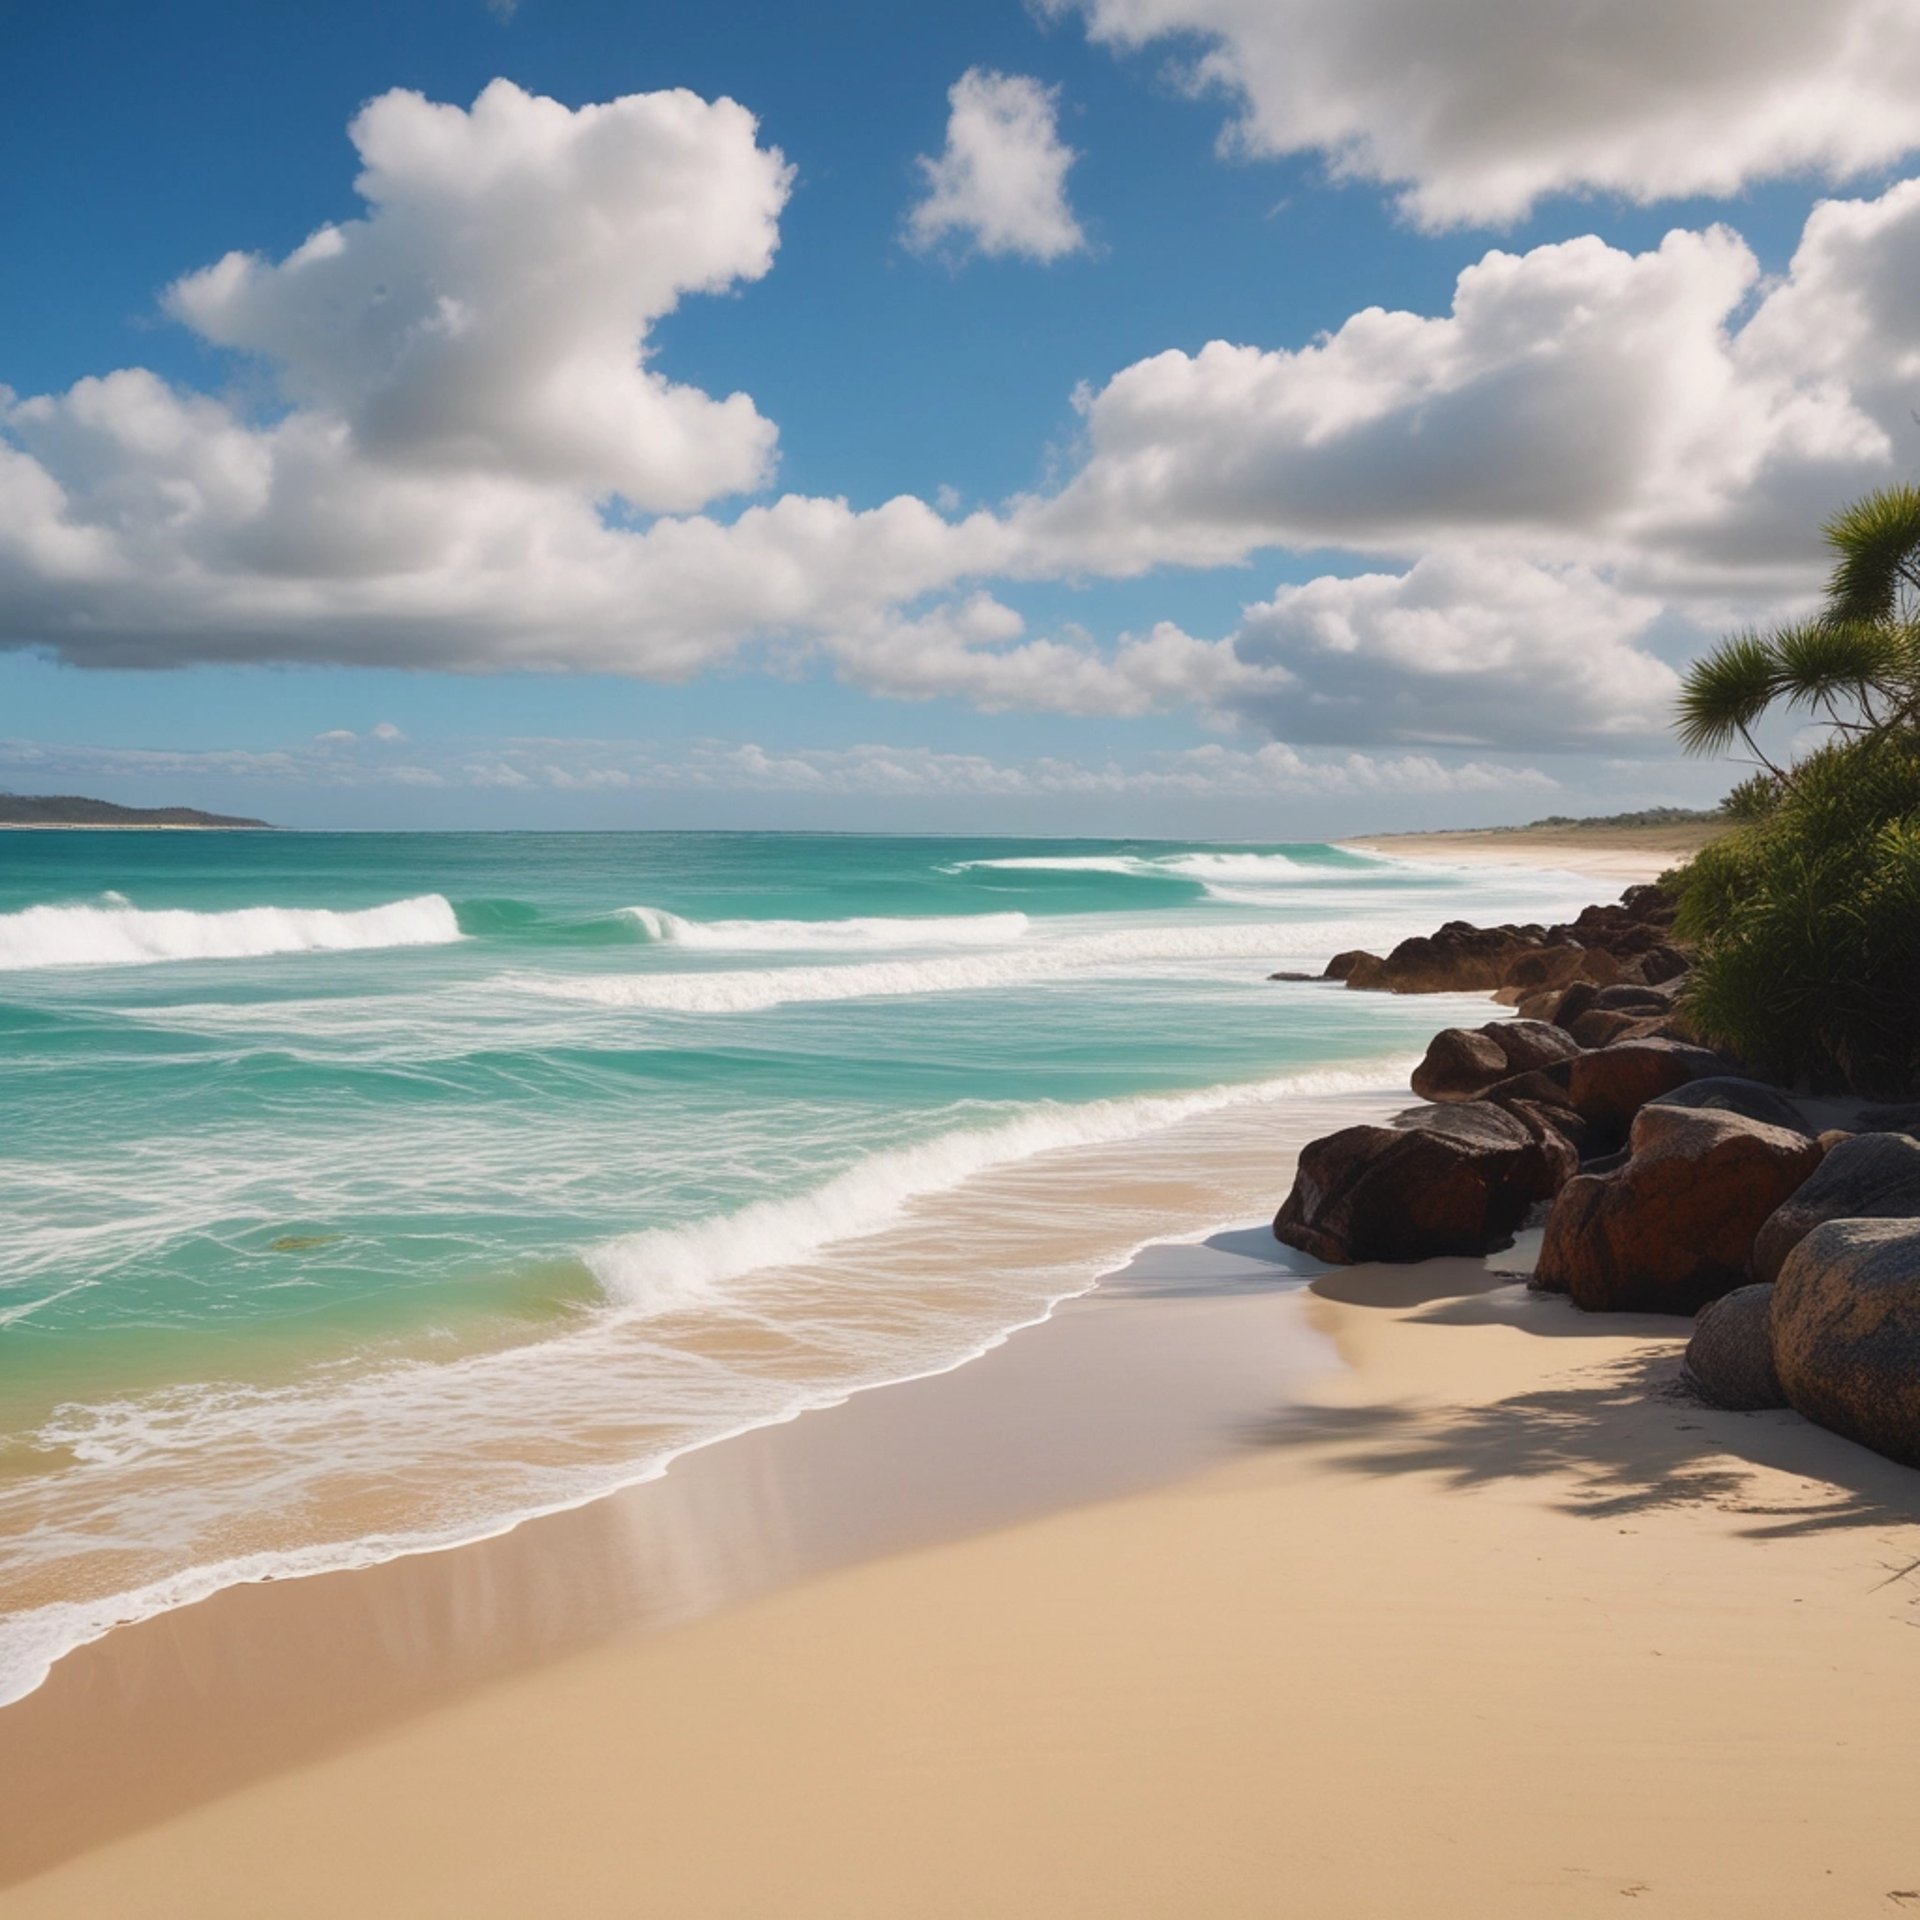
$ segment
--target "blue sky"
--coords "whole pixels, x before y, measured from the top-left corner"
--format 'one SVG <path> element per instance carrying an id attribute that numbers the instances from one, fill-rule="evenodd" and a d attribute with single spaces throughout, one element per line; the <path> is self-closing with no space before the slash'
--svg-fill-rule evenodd
<path id="1" fill-rule="evenodd" d="M 1789 608 L 1819 583 L 1818 513 L 1912 468 L 1900 303 L 1878 297 L 1920 249 L 1903 186 L 1915 46 L 1852 60 L 1835 9 L 1783 5 L 1730 63 L 1654 24 L 1594 28 L 1572 0 L 1240 8 L 1215 0 L 956 7 L 646 6 L 627 0 L 405 0 L 319 9 L 75 4 L 10 11 L 0 97 L 4 178 L 0 439 L 21 506 L 0 574 L 0 784 L 232 807 L 298 824 L 773 824 L 1281 835 L 1707 799 L 1729 776 L 1675 760 L 1658 727 L 1674 665 L 1729 621 Z M 753 407 L 739 450 L 669 471 L 647 391 L 599 431 L 579 387 L 611 324 L 633 351 L 626 375 Z M 326 497 L 397 527 L 444 508 L 449 555 L 485 555 L 486 586 L 381 553 L 365 528 L 285 549 Z M 359 261 L 378 256 L 380 299 L 412 299 L 428 340 L 349 365 Z M 862 515 L 907 495 L 930 524 L 821 526 L 765 547 L 754 515 L 784 494 Z M 398 88 L 386 224 L 357 193 L 349 122 Z M 699 98 L 689 171 L 663 176 L 647 96 L 681 87 Z M 417 171 L 427 101 L 473 115 L 452 185 Z M 330 223 L 347 236 L 333 291 L 276 264 Z M 661 576 L 662 522 L 711 525 L 712 561 Z M 929 246 L 909 226 L 944 152 L 958 215 Z M 512 218 L 552 139 L 573 168 L 523 234 Z M 168 286 L 238 250 L 253 277 L 167 303 Z M 625 267 L 652 248 L 670 287 L 650 304 Z M 631 230 L 572 232 L 584 192 Z M 700 401 L 695 437 L 708 447 L 739 430 Z M 330 448 L 324 476 L 288 448 L 308 428 Z M 485 125 L 475 101 L 499 77 L 519 91 Z M 445 351 L 433 303 L 457 307 L 466 344 Z M 606 139 L 574 110 L 621 101 Z M 709 111 L 727 97 L 756 117 L 749 131 Z M 563 578 L 536 551 L 578 542 Z M 85 384 L 133 368 L 152 384 Z"/>

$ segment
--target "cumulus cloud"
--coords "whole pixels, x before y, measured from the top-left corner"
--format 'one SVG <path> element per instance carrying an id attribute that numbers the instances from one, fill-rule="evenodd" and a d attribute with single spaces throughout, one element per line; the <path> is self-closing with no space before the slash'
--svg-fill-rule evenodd
<path id="1" fill-rule="evenodd" d="M 1450 312 L 1435 316 L 1367 309 L 1312 345 L 1279 350 L 1214 342 L 1195 354 L 1167 352 L 1129 366 L 1083 398 L 1085 460 L 1057 495 L 1027 502 L 1017 518 L 1029 537 L 1061 558 L 1115 572 L 1238 560 L 1264 546 L 1334 546 L 1401 556 L 1459 543 L 1620 568 L 1637 586 L 1719 598 L 1804 588 L 1817 555 L 1817 521 L 1849 494 L 1904 474 L 1920 439 L 1912 424 L 1920 312 L 1900 291 L 1920 273 L 1920 182 L 1905 182 L 1875 200 L 1817 207 L 1786 277 L 1763 292 L 1754 255 L 1731 230 L 1676 231 L 1650 252 L 1632 255 L 1589 236 L 1520 253 L 1492 252 L 1460 274 Z"/>
<path id="2" fill-rule="evenodd" d="M 1474 553 L 1443 553 L 1423 559 L 1404 575 L 1370 574 L 1284 588 L 1268 602 L 1248 608 L 1234 644 L 1245 662 L 1290 670 L 1280 686 L 1237 689 L 1236 704 L 1293 740 L 1387 741 L 1474 748 L 1528 739 L 1540 747 L 1591 746 L 1610 737 L 1657 733 L 1665 724 L 1679 683 L 1671 667 L 1638 644 L 1661 610 L 1657 601 L 1625 594 L 1582 567 L 1555 569 Z"/>
<path id="3" fill-rule="evenodd" d="M 1806 171 L 1837 181 L 1891 163 L 1920 145 L 1911 103 L 1920 84 L 1920 16 L 1907 0 L 1689 0 L 1679 5 L 1595 6 L 1588 0 L 1152 0 L 1042 0 L 1050 13 L 1080 12 L 1093 38 L 1126 49 L 1167 42 L 1192 56 L 1180 71 L 1193 88 L 1224 91 L 1237 110 L 1225 144 L 1247 154 L 1322 153 L 1336 177 L 1399 187 L 1402 208 L 1424 227 L 1512 222 L 1553 192 L 1601 190 L 1642 204 L 1683 195 L 1731 195 L 1750 182 Z"/>
<path id="4" fill-rule="evenodd" d="M 573 111 L 497 82 L 468 111 L 391 93 L 354 121 L 367 215 L 320 232 L 280 262 L 236 254 L 175 284 L 170 309 L 210 339 L 261 361 L 279 392 L 260 414 L 128 368 L 22 400 L 0 389 L 0 645 L 44 645 L 82 666 L 293 660 L 468 670 L 550 668 L 684 680 L 760 646 L 890 698 L 962 700 L 983 708 L 1121 716 L 1182 707 L 1312 744 L 1617 743 L 1660 726 L 1680 623 L 1769 610 L 1818 585 L 1817 521 L 1846 497 L 1910 472 L 1920 439 L 1920 182 L 1814 209 L 1788 272 L 1765 283 L 1749 248 L 1726 228 L 1677 233 L 1638 255 L 1587 237 L 1475 261 L 1439 314 L 1365 310 L 1308 344 L 1215 344 L 1137 361 L 1081 396 L 1083 440 L 1056 489 L 993 510 L 757 493 L 774 434 L 751 400 L 676 387 L 655 364 L 647 329 L 684 296 L 752 281 L 772 262 L 788 171 L 740 107 L 659 93 Z M 1283 588 L 1214 637 L 1150 618 L 1119 636 L 1032 630 L 1014 604 L 1020 583 L 1245 563 L 1279 548 L 1367 555 L 1369 572 Z"/>
<path id="5" fill-rule="evenodd" d="M 927 190 L 907 216 L 908 243 L 923 252 L 951 239 L 986 256 L 1020 256 L 1045 263 L 1084 249 L 1088 243 L 1067 201 L 1066 176 L 1077 155 L 1060 140 L 1057 129 L 1057 91 L 1028 76 L 1006 75 L 977 67 L 968 70 L 949 90 L 950 114 L 943 152 L 918 160 Z"/>

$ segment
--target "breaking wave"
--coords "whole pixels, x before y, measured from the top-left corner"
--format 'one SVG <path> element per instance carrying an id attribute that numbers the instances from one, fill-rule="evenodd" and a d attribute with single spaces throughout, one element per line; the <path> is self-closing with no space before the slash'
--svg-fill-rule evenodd
<path id="1" fill-rule="evenodd" d="M 874 916 L 815 921 L 771 919 L 690 920 L 663 909 L 638 904 L 620 911 L 642 928 L 649 940 L 694 950 L 785 951 L 999 945 L 1018 940 L 1027 933 L 1030 923 L 1025 913 L 1011 912 L 955 916 Z"/>
<path id="2" fill-rule="evenodd" d="M 462 937 L 452 906 L 442 895 L 429 894 L 357 911 L 255 907 L 225 911 L 143 910 L 127 905 L 38 905 L 0 917 L 0 972 L 78 966 L 142 965 L 170 961 L 243 958 L 280 954 L 448 944 Z"/>

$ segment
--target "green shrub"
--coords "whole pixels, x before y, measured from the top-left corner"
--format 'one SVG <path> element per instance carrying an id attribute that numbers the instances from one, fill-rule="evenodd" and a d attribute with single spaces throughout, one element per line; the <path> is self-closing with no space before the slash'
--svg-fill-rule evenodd
<path id="1" fill-rule="evenodd" d="M 1790 782 L 1775 784 L 1771 807 L 1707 849 L 1673 877 L 1680 901 L 1676 933 L 1699 949 L 1684 1004 L 1701 1036 L 1764 1070 L 1820 1088 L 1890 1096 L 1920 1086 L 1920 739 L 1906 731 L 1864 734 L 1821 748 L 1795 765 Z"/>

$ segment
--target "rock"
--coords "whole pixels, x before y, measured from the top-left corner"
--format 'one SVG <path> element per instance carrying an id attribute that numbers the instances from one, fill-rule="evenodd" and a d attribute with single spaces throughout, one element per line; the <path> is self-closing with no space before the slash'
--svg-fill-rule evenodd
<path id="1" fill-rule="evenodd" d="M 1864 1107 L 1859 1114 L 1858 1125 L 1861 1130 L 1920 1134 L 1920 1102 Z"/>
<path id="2" fill-rule="evenodd" d="M 1310 973 L 1294 971 L 1280 971 L 1267 975 L 1268 981 L 1285 982 L 1314 982 L 1322 977 Z"/>
<path id="3" fill-rule="evenodd" d="M 1671 945 L 1662 944 L 1650 948 L 1636 959 L 1632 971 L 1649 986 L 1683 980 L 1690 966 L 1687 955 Z"/>
<path id="4" fill-rule="evenodd" d="M 1475 1098 L 1499 1081 L 1571 1058 L 1580 1048 L 1564 1031 L 1545 1023 L 1522 1020 L 1500 1020 L 1475 1029 L 1448 1028 L 1435 1035 L 1411 1079 L 1412 1091 L 1426 1100 L 1455 1101 Z"/>
<path id="5" fill-rule="evenodd" d="M 1311 1142 L 1300 1155 L 1295 1181 L 1273 1224 L 1277 1239 L 1337 1265 L 1366 1260 L 1413 1261 L 1443 1254 L 1479 1254 L 1507 1247 L 1527 1211 L 1554 1192 L 1578 1165 L 1573 1146 L 1548 1128 L 1537 1133 L 1525 1120 L 1497 1105 L 1478 1102 L 1414 1108 L 1381 1125 L 1358 1125 Z"/>
<path id="6" fill-rule="evenodd" d="M 1582 980 L 1598 985 L 1609 985 L 1619 978 L 1620 962 L 1603 948 L 1568 945 L 1555 945 L 1515 953 L 1497 984 L 1530 990 L 1565 985 Z"/>
<path id="7" fill-rule="evenodd" d="M 1641 1034 L 1658 1022 L 1649 1022 L 1643 1015 L 1594 1005 L 1573 1020 L 1567 1030 L 1582 1047 L 1592 1048 L 1603 1047 L 1623 1039 Z"/>
<path id="8" fill-rule="evenodd" d="M 1770 1319 L 1773 1286 L 1756 1284 L 1738 1287 L 1701 1308 L 1685 1355 L 1683 1378 L 1711 1403 L 1730 1410 L 1749 1411 L 1784 1407 L 1788 1404 L 1774 1365 Z"/>
<path id="9" fill-rule="evenodd" d="M 1600 988 L 1590 981 L 1577 981 L 1562 988 L 1545 990 L 1540 997 L 1542 1001 L 1550 998 L 1550 1006 L 1539 1005 L 1530 998 L 1520 1003 L 1520 1011 L 1529 1017 L 1541 1018 L 1570 1031 L 1575 1021 L 1595 1006 Z"/>
<path id="10" fill-rule="evenodd" d="M 1581 1054 L 1576 1060 L 1569 1088 L 1572 1103 L 1589 1121 L 1618 1135 L 1625 1133 L 1635 1114 L 1649 1101 L 1693 1080 L 1726 1076 L 1727 1063 L 1712 1051 L 1673 1040 L 1649 1037 L 1633 1039 Z"/>
<path id="11" fill-rule="evenodd" d="M 1679 1106 L 1693 1109 L 1731 1112 L 1771 1125 L 1811 1135 L 1813 1131 L 1793 1102 L 1779 1090 L 1764 1083 L 1740 1077 L 1719 1075 L 1695 1080 L 1654 1097 L 1649 1104 Z"/>
<path id="12" fill-rule="evenodd" d="M 1805 1135 L 1721 1111 L 1647 1105 L 1632 1123 L 1629 1160 L 1616 1173 L 1578 1175 L 1563 1187 L 1550 1212 L 1534 1282 L 1543 1290 L 1565 1292 L 1588 1311 L 1634 1309 L 1688 1313 L 1745 1281 L 1754 1240 L 1762 1224 L 1819 1164 L 1820 1147 Z"/>
<path id="13" fill-rule="evenodd" d="M 1771 1323 L 1775 1364 L 1789 1404 L 1808 1418 L 1907 1465 L 1920 1465 L 1920 1220 L 1847 1219 L 1824 1222 L 1802 1239 L 1787 1258 L 1773 1291 Z"/>
<path id="14" fill-rule="evenodd" d="M 1430 936 L 1416 936 L 1400 942 L 1374 969 L 1357 965 L 1347 973 L 1347 985 L 1406 993 L 1491 991 L 1501 985 L 1511 959 L 1525 950 L 1533 937 L 1514 928 L 1478 928 L 1464 921 L 1448 922 Z"/>
<path id="15" fill-rule="evenodd" d="M 1609 1011 L 1664 1016 L 1672 1012 L 1672 997 L 1651 987 L 1630 982 L 1599 989 L 1593 1001 L 1594 1007 Z"/>
<path id="16" fill-rule="evenodd" d="M 1920 1220 L 1920 1141 L 1900 1132 L 1861 1133 L 1835 1145 L 1801 1187 L 1784 1202 L 1761 1227 L 1754 1249 L 1753 1272 L 1756 1280 L 1775 1281 L 1792 1249 L 1819 1225 L 1829 1220 L 1867 1218 L 1904 1218 Z"/>
<path id="17" fill-rule="evenodd" d="M 1362 950 L 1347 950 L 1335 955 L 1328 963 L 1322 974 L 1321 978 L 1344 980 L 1348 978 L 1357 962 L 1364 960 L 1377 961 L 1377 957 Z"/>

